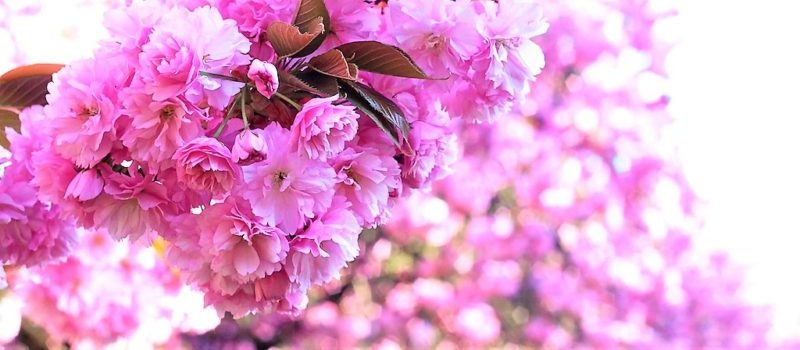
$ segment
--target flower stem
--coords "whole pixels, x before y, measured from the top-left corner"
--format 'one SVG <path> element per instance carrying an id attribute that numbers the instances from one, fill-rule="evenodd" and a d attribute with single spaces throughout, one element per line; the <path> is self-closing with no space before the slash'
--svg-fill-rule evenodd
<path id="1" fill-rule="evenodd" d="M 301 110 L 302 106 L 297 103 L 288 97 L 278 92 L 276 92 L 273 94 L 293 107 L 297 110 Z"/>
<path id="2" fill-rule="evenodd" d="M 249 125 L 249 121 L 248 121 L 245 108 L 246 106 L 246 101 L 249 91 L 247 86 L 244 86 L 241 93 L 242 95 L 240 99 L 239 98 L 240 102 L 241 114 L 243 121 L 245 129 L 250 129 Z"/>
<path id="3" fill-rule="evenodd" d="M 223 121 L 217 129 L 214 135 L 214 138 L 219 138 L 221 134 L 228 122 L 232 116 L 234 109 L 235 106 L 238 101 L 243 99 L 241 92 L 237 97 L 235 101 L 230 105 L 230 108 L 226 114 L 226 115 Z"/>
<path id="4" fill-rule="evenodd" d="M 203 76 L 220 79 L 237 82 L 244 82 L 233 77 L 228 76 L 214 73 L 202 71 L 198 73 L 202 76 Z"/>

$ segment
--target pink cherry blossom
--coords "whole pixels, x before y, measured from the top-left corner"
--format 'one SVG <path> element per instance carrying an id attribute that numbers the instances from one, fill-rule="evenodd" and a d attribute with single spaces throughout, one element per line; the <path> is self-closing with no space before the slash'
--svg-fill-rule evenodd
<path id="1" fill-rule="evenodd" d="M 450 165 L 456 160 L 456 139 L 447 126 L 449 118 L 448 114 L 442 110 L 438 105 L 434 110 L 427 114 L 421 119 L 412 123 L 409 139 L 410 146 L 414 150 L 414 154 L 404 160 L 403 165 L 403 181 L 413 188 L 427 187 L 432 181 L 445 177 L 450 171 Z"/>
<path id="2" fill-rule="evenodd" d="M 253 283 L 261 279 L 268 278 L 282 269 L 289 247 L 285 233 L 281 230 L 260 224 L 246 201 L 229 197 L 224 203 L 213 205 L 200 215 L 186 214 L 177 219 L 173 225 L 174 232 L 169 236 L 174 243 L 169 249 L 167 256 L 169 261 L 185 271 L 187 280 L 205 291 L 213 293 L 221 298 L 231 297 L 232 301 L 237 293 L 252 293 Z"/>
<path id="3" fill-rule="evenodd" d="M 273 21 L 291 22 L 292 18 L 296 9 L 297 0 L 277 0 L 268 2 L 256 0 L 213 0 L 210 2 L 219 8 L 224 17 L 235 20 L 239 27 L 240 31 L 250 38 L 256 38 L 264 32 Z"/>
<path id="4" fill-rule="evenodd" d="M 202 135 L 202 129 L 200 124 L 203 119 L 201 112 L 177 98 L 172 98 L 162 101 L 154 101 L 152 96 L 134 93 L 125 99 L 123 114 L 130 117 L 130 122 L 125 133 L 120 138 L 123 144 L 131 150 L 131 156 L 134 160 L 147 164 L 152 171 L 173 167 L 174 162 L 172 158 L 176 150 L 190 141 Z"/>
<path id="5" fill-rule="evenodd" d="M 249 130 L 244 130 L 237 135 L 232 148 L 232 157 L 234 161 L 242 165 L 246 165 L 255 162 L 263 160 L 267 152 L 265 142 L 262 136 Z"/>
<path id="6" fill-rule="evenodd" d="M 45 109 L 53 137 L 57 152 L 81 167 L 89 167 L 95 165 L 108 155 L 117 137 L 114 125 L 120 114 L 119 88 L 125 84 L 130 75 L 130 65 L 119 57 L 98 57 L 94 59 L 81 61 L 63 69 L 53 77 L 53 83 L 48 86 L 48 104 Z"/>
<path id="7" fill-rule="evenodd" d="M 266 142 L 267 156 L 264 161 L 244 167 L 244 178 L 243 195 L 252 205 L 254 213 L 262 218 L 267 225 L 279 227 L 286 232 L 292 234 L 302 227 L 307 220 L 322 214 L 329 208 L 333 197 L 335 172 L 328 164 L 316 160 L 299 157 L 297 153 L 290 150 L 290 132 L 273 123 L 263 129 L 262 134 Z"/>
<path id="8" fill-rule="evenodd" d="M 359 251 L 357 239 L 361 228 L 352 212 L 348 209 L 348 205 L 345 199 L 341 197 L 335 197 L 332 206 L 324 215 L 310 223 L 307 229 L 297 235 L 291 242 L 291 251 L 287 261 L 286 268 L 290 281 L 298 283 L 303 288 L 308 288 L 314 284 L 321 284 L 339 276 L 339 271 L 357 256 Z"/>
<path id="9" fill-rule="evenodd" d="M 413 56 L 422 67 L 427 68 L 430 72 L 439 76 L 447 76 L 452 72 L 460 72 L 465 71 L 465 63 L 481 50 L 485 43 L 478 30 L 482 19 L 476 15 L 469 1 L 452 1 L 444 3 L 438 3 L 421 0 L 412 0 L 408 1 L 389 2 L 388 9 L 392 28 L 391 32 L 396 41 Z"/>
<path id="10" fill-rule="evenodd" d="M 387 216 L 391 195 L 399 191 L 401 186 L 399 165 L 395 159 L 390 156 L 383 155 L 372 148 L 348 148 L 333 159 L 334 168 L 337 172 L 337 181 L 336 190 L 338 194 L 343 195 L 352 206 L 352 210 L 362 226 L 373 226 L 381 223 L 382 219 Z"/>
<path id="11" fill-rule="evenodd" d="M 100 170 L 105 181 L 104 194 L 92 201 L 87 209 L 92 215 L 94 224 L 107 230 L 110 235 L 118 240 L 128 237 L 133 241 L 142 240 L 146 242 L 152 242 L 157 234 L 167 231 L 167 215 L 174 215 L 175 208 L 167 195 L 167 190 L 165 186 L 155 180 L 153 175 L 143 175 L 134 167 L 126 169 L 127 174 L 115 171 L 104 165 Z"/>
<path id="12" fill-rule="evenodd" d="M 95 198 L 101 194 L 103 190 L 104 184 L 103 178 L 100 175 L 96 170 L 87 170 L 76 175 L 69 184 L 66 191 L 66 197 L 68 198 L 72 197 L 80 201 L 87 201 Z"/>
<path id="13" fill-rule="evenodd" d="M 176 163 L 177 175 L 178 179 L 189 188 L 200 191 L 207 191 L 217 196 L 222 196 L 229 192 L 242 176 L 241 169 L 234 161 L 230 150 L 214 138 L 200 137 L 185 144 L 177 150 L 173 157 Z"/>
<path id="14" fill-rule="evenodd" d="M 139 63 L 143 68 L 138 73 L 148 93 L 158 102 L 183 95 L 192 103 L 202 106 L 208 105 L 222 110 L 243 85 L 237 82 L 214 79 L 204 76 L 200 73 L 228 74 L 236 68 L 248 64 L 250 60 L 246 54 L 249 50 L 250 42 L 237 31 L 235 22 L 223 19 L 217 9 L 209 7 L 201 7 L 192 11 L 176 8 L 165 14 L 160 22 L 154 26 L 148 42 L 143 45 Z"/>
<path id="15" fill-rule="evenodd" d="M 277 91 L 279 82 L 278 79 L 278 72 L 276 67 L 270 63 L 269 63 L 256 59 L 251 62 L 248 72 L 248 78 L 256 84 L 257 89 L 260 94 L 268 98 L 270 98 Z"/>
<path id="16" fill-rule="evenodd" d="M 355 107 L 333 104 L 339 96 L 332 96 L 327 98 L 314 98 L 304 104 L 302 109 L 298 113 L 291 128 L 291 142 L 295 150 L 313 159 L 325 160 L 329 157 L 337 154 L 343 150 L 346 142 L 351 140 L 356 136 L 358 114 L 354 112 Z"/>

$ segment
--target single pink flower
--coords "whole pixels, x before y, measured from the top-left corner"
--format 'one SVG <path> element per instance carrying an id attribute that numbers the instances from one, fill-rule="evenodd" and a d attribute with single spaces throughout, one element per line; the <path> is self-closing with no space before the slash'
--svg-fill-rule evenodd
<path id="1" fill-rule="evenodd" d="M 411 128 L 409 138 L 409 144 L 414 151 L 413 155 L 406 158 L 403 163 L 402 172 L 404 183 L 413 188 L 421 188 L 429 186 L 431 182 L 442 178 L 451 172 L 451 166 L 457 158 L 456 138 L 449 126 L 449 115 L 437 104 L 433 110 L 423 115 L 421 119 L 411 123 Z"/>
<path id="2" fill-rule="evenodd" d="M 111 236 L 118 240 L 128 236 L 132 242 L 142 239 L 146 242 L 152 242 L 156 235 L 166 233 L 168 226 L 166 217 L 175 214 L 175 207 L 168 196 L 166 187 L 161 183 L 154 181 L 155 175 L 144 175 L 137 171 L 134 163 L 127 171 L 131 175 L 115 172 L 107 165 L 101 165 L 100 170 L 105 182 L 104 193 L 95 200 L 87 204 L 87 211 L 92 213 L 92 218 L 95 226 L 105 228 Z"/>
<path id="3" fill-rule="evenodd" d="M 114 126 L 120 114 L 119 91 L 127 82 L 130 72 L 128 62 L 122 61 L 120 55 L 111 57 L 97 57 L 93 59 L 81 61 L 66 67 L 54 75 L 52 84 L 48 85 L 48 105 L 44 108 L 48 119 L 46 126 L 53 137 L 57 152 L 81 167 L 87 168 L 96 164 L 109 154 L 117 138 Z"/>
<path id="4" fill-rule="evenodd" d="M 225 295 L 233 294 L 244 285 L 272 274 L 281 269 L 289 248 L 285 233 L 278 229 L 261 224 L 252 212 L 246 201 L 233 197 L 229 197 L 225 202 L 211 206 L 200 214 L 185 214 L 175 219 L 174 232 L 168 238 L 174 241 L 166 255 L 171 263 L 185 271 L 191 282 Z"/>
<path id="5" fill-rule="evenodd" d="M 297 0 L 273 0 L 269 1 L 255 0 L 213 0 L 212 4 L 218 8 L 225 18 L 233 19 L 238 24 L 240 31 L 250 38 L 258 38 L 268 27 L 272 22 L 278 20 L 289 23 L 292 19 L 297 7 Z"/>
<path id="6" fill-rule="evenodd" d="M 248 64 L 250 59 L 247 53 L 250 48 L 250 43 L 237 29 L 236 22 L 229 20 L 224 20 L 216 8 L 205 6 L 189 11 L 184 8 L 176 7 L 164 15 L 159 23 L 153 27 L 148 42 L 143 45 L 139 61 L 141 69 L 137 74 L 148 92 L 157 102 L 184 95 L 188 101 L 201 107 L 211 106 L 219 110 L 225 109 L 231 98 L 243 87 L 242 83 L 203 76 L 200 72 L 228 75 L 235 69 Z"/>
<path id="7" fill-rule="evenodd" d="M 176 162 L 177 176 L 179 180 L 189 188 L 200 191 L 207 191 L 216 196 L 222 196 L 228 193 L 240 180 L 242 176 L 241 169 L 233 160 L 230 150 L 216 139 L 207 137 L 200 137 L 185 144 L 177 150 L 173 157 Z"/>
<path id="8" fill-rule="evenodd" d="M 161 101 L 153 101 L 152 96 L 134 92 L 124 100 L 125 108 L 122 113 L 129 117 L 130 121 L 121 137 L 121 141 L 130 151 L 131 158 L 147 165 L 151 172 L 173 167 L 174 162 L 172 158 L 177 149 L 203 133 L 201 122 L 204 118 L 199 110 L 176 98 L 171 98 Z"/>
<path id="9" fill-rule="evenodd" d="M 356 257 L 359 253 L 358 238 L 361 228 L 352 212 L 349 210 L 347 201 L 341 197 L 336 197 L 331 207 L 324 215 L 310 223 L 307 229 L 295 236 L 291 243 L 291 251 L 286 263 L 286 267 L 290 280 L 297 283 L 304 288 L 308 288 L 313 284 L 322 284 L 339 277 L 340 270 Z"/>
<path id="10" fill-rule="evenodd" d="M 391 32 L 395 39 L 427 72 L 441 76 L 447 76 L 451 73 L 466 73 L 469 67 L 468 61 L 486 45 L 485 41 L 478 30 L 482 21 L 481 17 L 476 15 L 470 1 L 450 1 L 442 3 L 423 0 L 389 2 L 388 9 L 392 28 Z"/>
<path id="11" fill-rule="evenodd" d="M 273 64 L 256 59 L 251 62 L 247 75 L 249 79 L 255 82 L 258 92 L 269 99 L 278 89 L 279 84 L 277 68 Z"/>
<path id="12" fill-rule="evenodd" d="M 267 152 L 265 142 L 262 136 L 249 130 L 244 130 L 236 136 L 232 149 L 232 157 L 235 162 L 244 165 L 263 160 Z"/>
<path id="13" fill-rule="evenodd" d="M 388 215 L 390 194 L 399 191 L 401 185 L 400 174 L 400 167 L 396 160 L 390 155 L 384 155 L 371 148 L 348 148 L 331 161 L 337 173 L 337 183 L 336 188 L 337 194 L 343 195 L 352 205 L 352 210 L 356 215 L 360 224 L 364 226 L 372 226 L 380 223 L 380 219 Z"/>
<path id="14" fill-rule="evenodd" d="M 231 313 L 234 318 L 240 318 L 249 314 L 260 312 L 280 312 L 294 314 L 305 308 L 308 301 L 305 290 L 300 288 L 297 284 L 291 283 L 285 271 L 279 271 L 273 274 L 244 285 L 231 294 L 224 294 L 211 290 L 202 289 L 205 293 L 205 301 L 207 305 L 214 305 L 221 317 L 226 311 Z"/>
<path id="15" fill-rule="evenodd" d="M 295 149 L 313 159 L 325 160 L 329 157 L 335 155 L 343 150 L 346 142 L 351 140 L 355 137 L 358 125 L 357 121 L 358 115 L 355 111 L 355 107 L 347 105 L 336 105 L 332 103 L 338 99 L 338 95 L 325 98 L 314 98 L 305 103 L 295 118 L 291 130 L 291 143 Z"/>

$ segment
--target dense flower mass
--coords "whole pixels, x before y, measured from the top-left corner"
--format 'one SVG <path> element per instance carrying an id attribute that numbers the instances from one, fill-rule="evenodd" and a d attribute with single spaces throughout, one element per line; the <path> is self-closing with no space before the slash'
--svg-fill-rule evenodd
<path id="1" fill-rule="evenodd" d="M 116 242 L 105 233 L 80 230 L 78 235 L 80 244 L 69 258 L 62 262 L 31 268 L 12 277 L 16 279 L 14 290 L 25 302 L 23 309 L 24 315 L 44 328 L 55 343 L 68 342 L 75 348 L 104 348 L 112 345 L 138 347 L 167 343 L 175 332 L 204 332 L 218 324 L 213 310 L 203 308 L 202 296 L 181 284 L 177 275 L 170 272 L 170 268 L 159 259 L 154 249 L 147 249 L 124 243 Z"/>
<path id="2" fill-rule="evenodd" d="M 165 259 L 221 313 L 229 310 L 237 317 L 261 311 L 297 313 L 306 307 L 308 289 L 339 277 L 341 270 L 358 256 L 360 231 L 388 221 L 392 204 L 448 175 L 457 155 L 455 127 L 460 120 L 479 121 L 496 119 L 491 113 L 507 110 L 528 91 L 543 63 L 540 57 L 527 58 L 526 53 L 541 51 L 530 39 L 547 28 L 541 16 L 521 18 L 512 8 L 467 1 L 445 2 L 442 7 L 421 1 L 394 4 L 311 0 L 263 1 L 129 1 L 108 13 L 106 21 L 111 37 L 100 43 L 93 56 L 68 65 L 53 76 L 44 107 L 29 108 L 23 116 L 23 135 L 11 135 L 13 158 L 3 177 L 0 207 L 2 262 L 28 266 L 66 257 L 75 244 L 74 225 L 143 245 L 166 241 Z M 501 90 L 505 99 L 449 101 L 445 91 L 464 84 L 475 90 Z M 489 86 L 474 77 L 487 59 L 495 82 Z M 506 82 L 501 75 L 507 65 L 513 73 Z M 541 12 L 536 4 L 528 2 L 525 8 Z M 126 336 L 114 331 L 106 337 Z M 411 10 L 425 4 L 424 11 Z"/>
<path id="3" fill-rule="evenodd" d="M 645 1 L 481 0 L 326 0 L 327 14 L 295 21 L 299 0 L 123 0 L 105 16 L 111 39 L 101 42 L 93 57 L 69 64 L 49 84 L 48 105 L 22 111 L 20 132 L 9 131 L 11 157 L 0 159 L 0 346 L 95 348 L 364 348 L 385 349 L 524 348 L 561 349 L 766 349 L 764 313 L 739 300 L 738 272 L 723 258 L 696 254 L 689 238 L 696 226 L 695 198 L 660 140 L 668 99 L 664 91 L 641 91 L 638 82 L 662 82 L 666 45 L 655 36 L 657 24 L 672 13 Z M 0 25 L 7 6 L 0 1 Z"/>

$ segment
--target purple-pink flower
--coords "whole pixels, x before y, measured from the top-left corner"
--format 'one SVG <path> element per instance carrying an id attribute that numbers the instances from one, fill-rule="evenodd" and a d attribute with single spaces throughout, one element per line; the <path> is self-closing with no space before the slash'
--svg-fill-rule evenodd
<path id="1" fill-rule="evenodd" d="M 255 162 L 263 160 L 267 152 L 266 144 L 261 134 L 252 132 L 251 130 L 244 130 L 236 136 L 232 149 L 232 156 L 234 161 L 242 165 L 246 165 Z"/>
<path id="2" fill-rule="evenodd" d="M 80 201 L 87 201 L 95 198 L 102 193 L 104 185 L 104 181 L 99 172 L 93 169 L 91 169 L 77 174 L 68 185 L 65 195 L 66 198 L 74 198 Z"/>
<path id="3" fill-rule="evenodd" d="M 153 241 L 157 235 L 166 232 L 168 225 L 167 217 L 175 214 L 175 206 L 168 196 L 167 189 L 164 185 L 156 180 L 154 175 L 140 174 L 133 166 L 118 172 L 106 165 L 99 168 L 105 182 L 104 194 L 87 204 L 87 212 L 92 213 L 92 222 L 99 228 L 104 228 L 113 237 L 118 240 L 128 237 L 132 241 L 142 240 L 149 243 Z"/>

